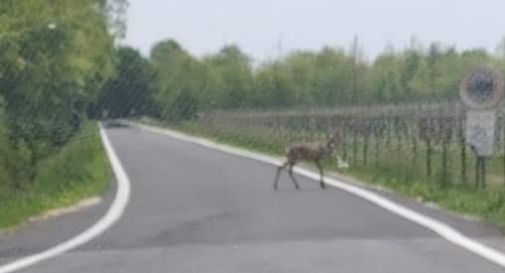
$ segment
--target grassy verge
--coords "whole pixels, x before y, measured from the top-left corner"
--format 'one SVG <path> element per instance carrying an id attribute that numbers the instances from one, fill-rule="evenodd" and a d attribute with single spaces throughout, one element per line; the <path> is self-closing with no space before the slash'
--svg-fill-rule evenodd
<path id="1" fill-rule="evenodd" d="M 381 165 L 369 164 L 365 166 L 359 163 L 351 166 L 345 173 L 367 183 L 379 184 L 402 194 L 436 204 L 444 208 L 460 213 L 480 217 L 500 227 L 505 232 L 505 192 L 502 186 L 491 185 L 485 190 L 475 190 L 471 184 L 440 183 L 435 175 L 430 181 L 423 176 L 423 159 L 418 159 L 420 164 L 414 164 L 407 158 L 408 154 L 398 154 L 398 150 L 393 154 L 381 153 Z M 169 127 L 191 134 L 202 136 L 220 142 L 229 144 L 278 156 L 282 156 L 286 140 L 274 133 L 262 131 L 257 128 L 250 130 L 243 128 L 239 130 L 223 127 L 207 126 L 198 122 L 183 122 Z M 328 168 L 336 170 L 336 160 L 329 160 L 326 164 Z M 169 126 L 161 121 L 149 121 L 150 124 L 158 126 Z"/>
<path id="2" fill-rule="evenodd" d="M 11 190 L 0 192 L 0 229 L 14 226 L 33 216 L 37 216 L 48 210 L 72 205 L 83 199 L 99 195 L 105 191 L 111 179 L 111 173 L 106 155 L 103 149 L 99 133 L 98 126 L 94 123 L 88 123 L 77 136 L 57 153 L 40 163 L 37 167 L 37 174 L 31 187 L 19 191 Z"/>

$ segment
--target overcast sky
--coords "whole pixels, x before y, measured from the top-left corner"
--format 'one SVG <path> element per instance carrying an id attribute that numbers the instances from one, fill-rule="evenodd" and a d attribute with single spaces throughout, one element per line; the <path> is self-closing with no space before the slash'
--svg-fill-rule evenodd
<path id="1" fill-rule="evenodd" d="M 130 0 L 126 43 L 147 54 L 154 43 L 167 38 L 174 38 L 193 54 L 199 56 L 215 52 L 225 44 L 236 44 L 258 61 L 277 56 L 280 52 L 285 54 L 294 49 L 306 49 L 317 50 L 326 45 L 348 49 L 355 34 L 359 37 L 360 43 L 368 59 L 372 59 L 390 44 L 399 51 L 409 44 L 413 35 L 426 44 L 432 41 L 438 41 L 445 45 L 454 45 L 459 50 L 481 47 L 493 52 L 500 41 L 505 35 L 505 0 Z"/>

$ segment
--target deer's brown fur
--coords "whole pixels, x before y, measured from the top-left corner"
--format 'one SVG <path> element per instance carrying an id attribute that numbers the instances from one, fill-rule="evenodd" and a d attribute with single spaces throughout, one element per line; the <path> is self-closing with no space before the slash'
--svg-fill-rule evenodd
<path id="1" fill-rule="evenodd" d="M 286 160 L 284 164 L 278 167 L 274 183 L 274 190 L 277 190 L 280 173 L 284 168 L 289 167 L 289 175 L 296 188 L 299 189 L 299 185 L 293 174 L 293 166 L 300 161 L 313 161 L 319 169 L 320 177 L 320 184 L 321 188 L 325 189 L 324 176 L 321 161 L 330 156 L 334 151 L 338 141 L 338 137 L 336 133 L 327 141 L 322 141 L 302 143 L 292 144 L 286 148 Z"/>

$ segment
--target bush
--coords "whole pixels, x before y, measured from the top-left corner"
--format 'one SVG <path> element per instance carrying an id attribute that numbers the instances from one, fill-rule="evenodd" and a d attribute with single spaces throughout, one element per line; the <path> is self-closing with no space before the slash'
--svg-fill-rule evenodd
<path id="1" fill-rule="evenodd" d="M 36 167 L 33 183 L 22 189 L 5 187 L 0 189 L 0 227 L 3 228 L 15 225 L 30 217 L 35 216 L 49 210 L 64 206 L 68 206 L 77 202 L 82 199 L 102 194 L 106 189 L 111 178 L 111 174 L 107 159 L 101 143 L 97 125 L 88 123 L 70 142 L 53 155 L 42 161 Z"/>

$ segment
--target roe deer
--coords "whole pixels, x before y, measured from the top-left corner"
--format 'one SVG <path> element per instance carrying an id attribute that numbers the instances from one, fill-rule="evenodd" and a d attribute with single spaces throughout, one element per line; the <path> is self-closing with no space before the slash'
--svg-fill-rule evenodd
<path id="1" fill-rule="evenodd" d="M 285 168 L 289 166 L 289 175 L 297 190 L 300 189 L 299 185 L 293 174 L 293 168 L 296 163 L 300 161 L 314 161 L 319 170 L 320 176 L 320 186 L 323 190 L 326 187 L 323 178 L 324 176 L 321 161 L 331 155 L 335 149 L 336 145 L 338 144 L 339 138 L 336 132 L 327 142 L 321 141 L 304 143 L 292 144 L 286 148 L 286 155 L 287 159 L 285 163 L 278 167 L 274 183 L 274 190 L 277 191 L 277 186 L 281 171 Z M 338 157 L 338 164 L 342 161 Z"/>

